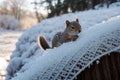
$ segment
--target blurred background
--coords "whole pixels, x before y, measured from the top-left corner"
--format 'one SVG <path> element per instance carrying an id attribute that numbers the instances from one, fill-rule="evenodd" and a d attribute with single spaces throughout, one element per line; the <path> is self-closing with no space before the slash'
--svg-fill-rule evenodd
<path id="1" fill-rule="evenodd" d="M 63 14 L 72 13 L 80 11 L 95 10 L 102 9 L 104 8 L 109 9 L 111 4 L 113 3 L 116 3 L 116 5 L 116 6 L 120 6 L 120 0 L 0 0 L 0 80 L 4 80 L 5 78 L 6 72 L 6 68 L 9 62 L 10 56 L 12 52 L 15 48 L 15 44 L 18 40 L 22 33 L 34 25 L 41 22 L 41 21 L 45 19 L 50 18 L 57 16 L 59 16 Z M 118 2 L 117 4 L 116 2 Z"/>
<path id="2" fill-rule="evenodd" d="M 82 11 L 92 9 L 99 9 L 103 7 L 109 8 L 109 6 L 110 4 L 115 2 L 119 2 L 120 0 L 0 0 L 0 29 L 26 29 L 30 27 L 30 26 L 42 21 L 42 20 L 46 18 L 50 18 L 56 16 L 58 16 L 64 14 L 78 11 Z M 12 24 L 9 23 L 13 22 L 12 23 Z M 7 25 L 6 23 L 7 20 Z"/>

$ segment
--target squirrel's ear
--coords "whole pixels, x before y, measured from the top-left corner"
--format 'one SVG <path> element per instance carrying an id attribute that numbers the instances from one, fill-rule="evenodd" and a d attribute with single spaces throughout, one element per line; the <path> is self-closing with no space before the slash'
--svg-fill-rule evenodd
<path id="1" fill-rule="evenodd" d="M 76 22 L 79 22 L 79 19 L 77 17 Z"/>
<path id="2" fill-rule="evenodd" d="M 68 26 L 70 24 L 69 20 L 66 20 L 66 25 Z"/>

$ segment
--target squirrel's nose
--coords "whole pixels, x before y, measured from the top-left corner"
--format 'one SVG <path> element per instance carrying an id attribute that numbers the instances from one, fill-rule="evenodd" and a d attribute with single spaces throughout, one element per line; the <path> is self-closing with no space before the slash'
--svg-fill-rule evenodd
<path id="1" fill-rule="evenodd" d="M 81 31 L 82 30 L 79 30 L 79 34 Z"/>

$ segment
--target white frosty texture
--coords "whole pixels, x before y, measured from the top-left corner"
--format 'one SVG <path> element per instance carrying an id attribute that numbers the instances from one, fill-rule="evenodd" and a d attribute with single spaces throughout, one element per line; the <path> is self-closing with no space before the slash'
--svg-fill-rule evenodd
<path id="1" fill-rule="evenodd" d="M 111 8 L 117 7 L 120 7 L 120 2 L 116 2 L 111 4 L 110 5 Z"/>
<path id="2" fill-rule="evenodd" d="M 5 70 L 7 65 L 9 64 L 5 61 L 5 59 L 0 57 L 0 62 L 1 66 L 0 64 L 0 70 Z"/>
<path id="3" fill-rule="evenodd" d="M 12 30 L 16 30 L 21 29 L 22 25 L 17 19 L 14 19 L 16 18 L 10 15 L 0 15 L 0 30 L 5 30 L 3 29 Z"/>
<path id="4" fill-rule="evenodd" d="M 72 13 L 66 14 L 61 16 L 48 19 L 47 19 L 43 21 L 37 25 L 34 26 L 23 34 L 19 40 L 16 45 L 16 49 L 12 54 L 10 63 L 7 69 L 7 73 L 8 72 L 6 80 L 8 80 L 11 78 L 13 78 L 13 80 L 30 80 L 32 76 L 38 73 L 43 74 L 41 73 L 49 67 L 53 67 L 51 66 L 56 64 L 55 63 L 59 62 L 63 57 L 68 55 L 68 53 L 70 58 L 76 51 L 77 53 L 77 49 L 85 45 L 86 41 L 89 41 L 87 40 L 93 36 L 89 36 L 91 35 L 99 35 L 105 33 L 103 32 L 107 32 L 104 30 L 112 30 L 113 25 L 112 24 L 111 29 L 105 26 L 110 26 L 109 22 L 109 20 L 111 24 L 111 19 L 115 24 L 120 25 L 118 24 L 120 13 L 120 7 L 116 7 L 118 8 L 107 9 L 97 10 L 92 10 L 81 12 Z M 52 39 L 53 36 L 59 31 L 63 31 L 65 27 L 65 23 L 66 19 L 70 20 L 71 21 L 76 20 L 74 19 L 78 18 L 82 27 L 82 33 L 80 34 L 80 38 L 75 42 L 66 43 L 59 47 L 60 48 L 49 49 L 43 52 L 39 49 L 37 42 L 37 38 L 39 34 L 41 34 L 45 36 L 49 42 L 50 43 Z M 102 24 L 106 23 L 107 21 L 107 24 L 103 25 Z M 114 20 L 115 18 L 115 22 Z M 99 28 L 98 26 L 99 24 Z M 14 69 L 13 67 L 14 65 Z"/>

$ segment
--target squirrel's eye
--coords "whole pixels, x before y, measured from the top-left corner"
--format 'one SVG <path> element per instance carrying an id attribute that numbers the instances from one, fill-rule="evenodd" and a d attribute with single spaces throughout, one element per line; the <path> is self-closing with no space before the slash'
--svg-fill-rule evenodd
<path id="1" fill-rule="evenodd" d="M 71 29 L 74 29 L 74 27 L 71 27 Z"/>

